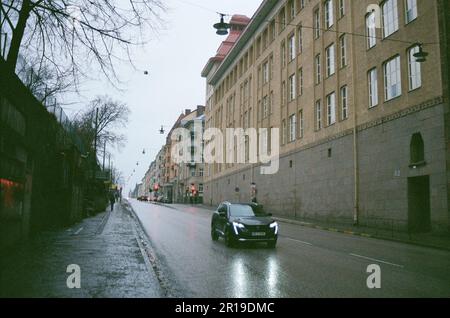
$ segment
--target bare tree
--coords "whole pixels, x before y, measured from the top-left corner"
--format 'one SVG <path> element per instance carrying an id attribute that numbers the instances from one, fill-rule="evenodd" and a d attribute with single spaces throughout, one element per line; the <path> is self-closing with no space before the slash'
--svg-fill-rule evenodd
<path id="1" fill-rule="evenodd" d="M 119 133 L 118 130 L 125 127 L 128 122 L 130 111 L 126 104 L 113 100 L 107 96 L 99 96 L 90 103 L 87 109 L 73 120 L 73 125 L 75 126 L 78 133 L 87 146 L 93 148 L 95 143 L 96 143 L 99 149 L 106 143 L 107 145 L 118 148 L 122 147 L 126 139 L 124 135 Z"/>
<path id="2" fill-rule="evenodd" d="M 71 89 L 73 82 L 69 72 L 61 73 L 63 74 L 52 71 L 52 69 L 44 65 L 39 65 L 39 63 L 26 61 L 23 57 L 19 57 L 19 61 L 17 67 L 17 74 L 24 84 L 39 101 L 44 104 L 52 100 L 56 100 L 58 96 L 67 92 Z"/>
<path id="3" fill-rule="evenodd" d="M 76 81 L 80 75 L 88 75 L 88 65 L 95 64 L 100 67 L 101 72 L 113 83 L 119 81 L 114 70 L 115 62 L 123 60 L 131 62 L 130 53 L 130 48 L 135 45 L 143 43 L 150 30 L 161 24 L 160 14 L 165 10 L 161 0 L 51 0 L 1 0 L 0 9 L 5 23 L 11 30 L 11 40 L 7 57 L 7 63 L 12 70 L 16 71 L 19 52 L 28 57 L 39 58 L 40 64 L 50 66 L 59 74 L 70 72 Z"/>

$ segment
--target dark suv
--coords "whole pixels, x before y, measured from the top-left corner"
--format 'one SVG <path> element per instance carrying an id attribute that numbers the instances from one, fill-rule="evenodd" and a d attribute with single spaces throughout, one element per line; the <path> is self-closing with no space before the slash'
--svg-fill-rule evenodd
<path id="1" fill-rule="evenodd" d="M 211 237 L 214 241 L 218 240 L 220 236 L 224 237 L 226 245 L 230 247 L 234 246 L 237 242 L 266 242 L 269 247 L 274 248 L 277 242 L 279 225 L 271 218 L 271 214 L 266 213 L 261 205 L 254 203 L 244 204 L 246 203 L 236 203 L 222 202 L 212 216 L 211 229 Z"/>

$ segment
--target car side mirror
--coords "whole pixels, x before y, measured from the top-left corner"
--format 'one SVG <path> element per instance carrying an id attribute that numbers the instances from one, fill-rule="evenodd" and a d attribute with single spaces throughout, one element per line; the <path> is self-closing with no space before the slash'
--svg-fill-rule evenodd
<path id="1" fill-rule="evenodd" d="M 226 208 L 220 208 L 218 211 L 219 215 L 222 217 L 226 217 Z"/>

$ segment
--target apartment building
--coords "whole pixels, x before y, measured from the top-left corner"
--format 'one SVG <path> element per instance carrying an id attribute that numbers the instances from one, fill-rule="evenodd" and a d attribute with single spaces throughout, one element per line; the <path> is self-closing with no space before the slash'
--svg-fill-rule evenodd
<path id="1" fill-rule="evenodd" d="M 190 132 L 191 144 L 189 158 L 190 156 L 190 161 L 181 163 L 179 165 L 179 175 L 177 185 L 176 197 L 175 201 L 181 203 L 203 203 L 203 181 L 204 169 L 201 156 L 203 152 L 203 148 L 202 144 L 196 145 L 195 140 L 202 140 L 202 137 L 204 129 L 204 114 L 205 106 L 198 106 L 194 113 L 196 117 L 188 120 L 182 120 L 180 126 L 186 129 Z M 196 152 L 197 150 L 200 157 L 196 158 Z"/>
<path id="2" fill-rule="evenodd" d="M 179 140 L 175 141 L 172 139 L 177 139 L 177 136 L 173 137 L 173 135 L 177 128 L 182 128 L 187 124 L 200 119 L 198 118 L 204 114 L 205 106 L 197 106 L 195 110 L 187 109 L 180 115 L 172 127 L 166 138 L 166 141 L 163 161 L 162 166 L 163 171 L 160 186 L 162 189 L 161 193 L 165 196 L 168 201 L 173 202 L 182 202 L 185 191 L 185 180 L 183 172 L 186 170 L 185 165 L 188 163 L 178 163 L 172 156 L 173 147 L 179 142 L 181 142 L 181 136 L 178 136 Z"/>
<path id="3" fill-rule="evenodd" d="M 229 162 L 205 165 L 205 203 L 216 204 L 224 200 L 250 201 L 252 188 L 257 188 L 257 200 L 273 213 L 287 217 L 382 226 L 395 224 L 396 229 L 417 232 L 449 230 L 450 156 L 449 147 L 449 81 L 448 32 L 449 10 L 447 1 L 401 0 L 374 1 L 370 0 L 295 0 L 283 1 L 265 0 L 260 6 L 233 46 L 222 60 L 209 61 L 201 75 L 207 79 L 206 128 L 280 128 L 280 164 L 278 174 L 261 175 L 259 163 L 234 164 Z M 428 53 L 426 61 L 420 64 L 414 55 L 422 50 Z M 271 137 L 258 136 L 266 140 L 267 148 L 271 150 Z"/>

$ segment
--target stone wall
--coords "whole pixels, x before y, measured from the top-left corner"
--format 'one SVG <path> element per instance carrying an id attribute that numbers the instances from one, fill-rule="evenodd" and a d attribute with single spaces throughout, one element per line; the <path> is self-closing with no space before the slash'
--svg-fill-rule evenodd
<path id="1" fill-rule="evenodd" d="M 357 137 L 359 173 L 359 215 L 361 223 L 383 225 L 384 221 L 393 222 L 402 229 L 406 229 L 408 222 L 408 177 L 430 175 L 430 191 L 431 219 L 433 230 L 440 230 L 449 226 L 447 183 L 446 178 L 446 152 L 443 99 L 438 99 L 408 109 L 396 114 L 359 127 Z M 250 201 L 251 181 L 257 184 L 258 200 L 271 212 L 279 216 L 302 219 L 351 223 L 353 219 L 355 189 L 353 155 L 353 135 L 351 130 L 332 138 L 321 141 L 290 154 L 284 155 L 280 160 L 280 171 L 274 175 L 260 175 L 258 166 L 249 167 L 231 175 L 227 175 L 205 184 L 205 203 L 216 205 L 222 201 Z M 419 132 L 423 136 L 426 165 L 415 168 L 410 167 L 410 144 L 412 135 Z M 239 186 L 239 193 L 234 191 Z"/>

